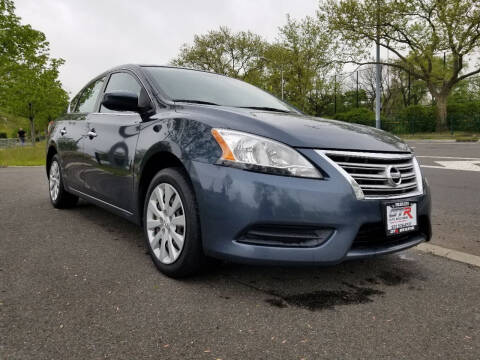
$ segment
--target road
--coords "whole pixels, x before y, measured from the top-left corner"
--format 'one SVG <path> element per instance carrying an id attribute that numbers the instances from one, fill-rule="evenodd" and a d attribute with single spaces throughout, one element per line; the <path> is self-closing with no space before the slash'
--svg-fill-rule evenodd
<path id="1" fill-rule="evenodd" d="M 458 143 L 417 141 L 409 143 L 417 155 L 422 168 L 422 172 L 427 178 L 432 189 L 432 217 L 434 236 L 431 243 L 480 256 L 480 143 Z M 459 168 L 470 170 L 454 170 Z"/>
<path id="2" fill-rule="evenodd" d="M 326 268 L 255 267 L 226 264 L 194 278 L 180 281 L 169 279 L 157 272 L 146 253 L 140 228 L 85 202 L 70 210 L 55 210 L 49 203 L 44 169 L 38 168 L 7 168 L 0 171 L 0 359 L 323 359 L 341 358 L 346 359 L 478 359 L 480 352 L 480 268 L 414 250 L 365 261 L 357 261 Z M 479 172 L 424 168 L 434 191 L 434 243 L 478 254 Z M 478 157 L 478 147 L 443 145 L 441 156 Z M 431 144 L 411 143 L 418 155 L 430 156 Z M 419 158 L 424 165 L 437 165 L 432 158 Z"/>

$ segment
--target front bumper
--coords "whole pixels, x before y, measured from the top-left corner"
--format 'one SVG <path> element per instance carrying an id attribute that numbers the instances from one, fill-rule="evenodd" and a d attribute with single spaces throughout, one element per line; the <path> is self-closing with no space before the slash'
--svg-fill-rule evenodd
<path id="1" fill-rule="evenodd" d="M 243 263 L 274 264 L 291 264 L 320 265 L 334 264 L 350 259 L 361 258 L 399 251 L 429 240 L 431 236 L 430 219 L 431 204 L 428 186 L 425 184 L 423 195 L 403 199 L 417 202 L 417 211 L 421 225 L 420 231 L 404 237 L 398 241 L 376 241 L 370 246 L 356 246 L 354 242 L 360 232 L 371 224 L 375 227 L 383 226 L 383 200 L 357 200 L 348 181 L 326 161 L 312 150 L 301 150 L 305 155 L 320 166 L 330 176 L 323 180 L 278 176 L 246 171 L 233 168 L 198 162 L 191 162 L 188 167 L 198 202 L 204 252 L 210 256 Z M 246 230 L 258 224 L 268 225 L 326 228 L 333 229 L 333 233 L 321 245 L 313 247 L 285 247 L 248 244 L 238 241 Z"/>

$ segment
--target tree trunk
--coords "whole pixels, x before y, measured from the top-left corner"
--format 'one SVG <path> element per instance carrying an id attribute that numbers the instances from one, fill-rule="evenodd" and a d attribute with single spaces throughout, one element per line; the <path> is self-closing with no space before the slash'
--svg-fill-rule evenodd
<path id="1" fill-rule="evenodd" d="M 439 94 L 436 98 L 436 130 L 437 132 L 442 131 L 448 131 L 447 120 L 447 95 L 443 94 Z"/>

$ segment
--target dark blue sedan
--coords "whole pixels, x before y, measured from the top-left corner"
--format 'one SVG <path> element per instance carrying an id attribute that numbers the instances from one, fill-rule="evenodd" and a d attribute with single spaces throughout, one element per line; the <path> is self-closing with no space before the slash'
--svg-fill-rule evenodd
<path id="1" fill-rule="evenodd" d="M 172 277 L 192 275 L 213 258 L 246 263 L 312 265 L 334 264 L 347 260 L 401 251 L 431 238 L 429 189 L 411 149 L 396 136 L 370 127 L 306 116 L 279 99 L 247 83 L 212 73 L 172 67 L 124 65 L 105 72 L 88 83 L 72 100 L 68 113 L 50 125 L 47 149 L 47 170 L 51 203 L 57 208 L 72 207 L 81 198 L 98 205 L 143 226 L 147 246 L 154 262 L 160 271 Z"/>

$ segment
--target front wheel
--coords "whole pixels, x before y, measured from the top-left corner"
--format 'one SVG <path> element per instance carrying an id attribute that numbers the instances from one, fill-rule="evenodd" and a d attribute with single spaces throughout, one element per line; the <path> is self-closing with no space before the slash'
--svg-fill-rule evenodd
<path id="1" fill-rule="evenodd" d="M 51 202 L 54 207 L 59 209 L 72 207 L 75 206 L 78 201 L 78 197 L 69 193 L 65 190 L 59 160 L 57 155 L 54 156 L 50 165 L 48 178 L 49 184 L 49 193 Z"/>
<path id="2" fill-rule="evenodd" d="M 205 262 L 202 246 L 197 206 L 193 190 L 184 171 L 179 168 L 168 168 L 162 170 L 152 179 L 145 198 L 143 218 L 144 232 L 148 249 L 154 263 L 161 272 L 168 276 L 176 278 L 188 276 L 199 270 Z"/>

